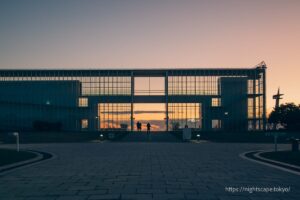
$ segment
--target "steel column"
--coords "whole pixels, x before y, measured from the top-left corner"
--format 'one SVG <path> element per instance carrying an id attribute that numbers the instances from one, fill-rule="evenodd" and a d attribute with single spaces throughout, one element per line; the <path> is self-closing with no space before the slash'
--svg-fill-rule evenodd
<path id="1" fill-rule="evenodd" d="M 165 98 L 166 102 L 165 100 L 166 110 L 166 131 L 170 130 L 169 129 L 169 119 L 168 104 L 168 72 L 166 72 L 165 79 Z"/>

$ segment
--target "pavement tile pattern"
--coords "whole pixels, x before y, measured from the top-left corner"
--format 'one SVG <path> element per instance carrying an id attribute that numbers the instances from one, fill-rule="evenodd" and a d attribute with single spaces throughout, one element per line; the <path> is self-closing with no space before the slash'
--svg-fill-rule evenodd
<path id="1" fill-rule="evenodd" d="M 98 200 L 102 199 L 143 200 L 151 199 L 158 200 L 205 200 L 251 200 L 262 199 L 267 200 L 300 199 L 300 177 L 292 174 L 244 160 L 238 156 L 242 152 L 259 149 L 271 149 L 272 145 L 260 144 L 200 143 L 201 144 L 189 143 L 119 142 L 113 143 L 84 143 L 62 144 L 44 144 L 24 145 L 23 148 L 32 149 L 54 153 L 57 157 L 47 161 L 10 172 L 0 176 L 0 199 L 7 200 L 13 199 L 28 200 Z M 289 187 L 290 191 L 285 193 L 279 192 L 230 192 L 225 190 L 226 187 Z"/>

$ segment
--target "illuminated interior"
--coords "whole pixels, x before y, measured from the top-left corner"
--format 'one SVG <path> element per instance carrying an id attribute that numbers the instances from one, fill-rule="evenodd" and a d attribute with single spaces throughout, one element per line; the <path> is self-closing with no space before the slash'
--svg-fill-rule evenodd
<path id="1" fill-rule="evenodd" d="M 136 123 L 139 122 L 142 124 L 142 131 L 146 131 L 146 124 L 149 122 L 151 125 L 151 130 L 154 131 L 165 131 L 166 129 L 166 123 L 165 118 L 166 120 L 166 109 L 165 104 L 161 103 L 137 103 L 135 104 L 134 105 L 134 130 L 138 130 L 137 129 Z"/>

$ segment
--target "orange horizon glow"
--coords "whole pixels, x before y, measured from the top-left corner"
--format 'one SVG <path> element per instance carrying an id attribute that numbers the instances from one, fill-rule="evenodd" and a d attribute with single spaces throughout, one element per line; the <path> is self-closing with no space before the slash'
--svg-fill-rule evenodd
<path id="1" fill-rule="evenodd" d="M 139 121 L 156 120 L 165 120 L 166 116 L 165 111 L 166 111 L 166 107 L 164 103 L 135 103 L 134 106 L 134 115 L 135 121 Z M 137 111 L 143 111 L 146 113 L 137 114 Z M 151 113 L 151 111 L 159 111 L 162 113 Z M 148 110 L 148 114 L 147 112 Z"/>

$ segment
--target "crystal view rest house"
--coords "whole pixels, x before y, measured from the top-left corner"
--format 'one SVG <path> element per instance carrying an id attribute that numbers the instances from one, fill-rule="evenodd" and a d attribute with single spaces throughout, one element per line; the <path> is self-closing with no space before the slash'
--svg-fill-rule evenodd
<path id="1" fill-rule="evenodd" d="M 1 130 L 32 130 L 45 127 L 69 131 L 89 131 L 122 130 L 134 131 L 136 122 L 139 121 L 144 123 L 151 121 L 155 130 L 172 131 L 187 126 L 191 128 L 206 131 L 260 131 L 265 129 L 266 125 L 266 66 L 264 62 L 253 68 L 218 68 L 206 69 L 202 68 L 188 69 L 76 69 L 69 70 L 63 69 L 56 70 L 50 69 L 6 69 L 0 70 L 0 119 Z"/>

